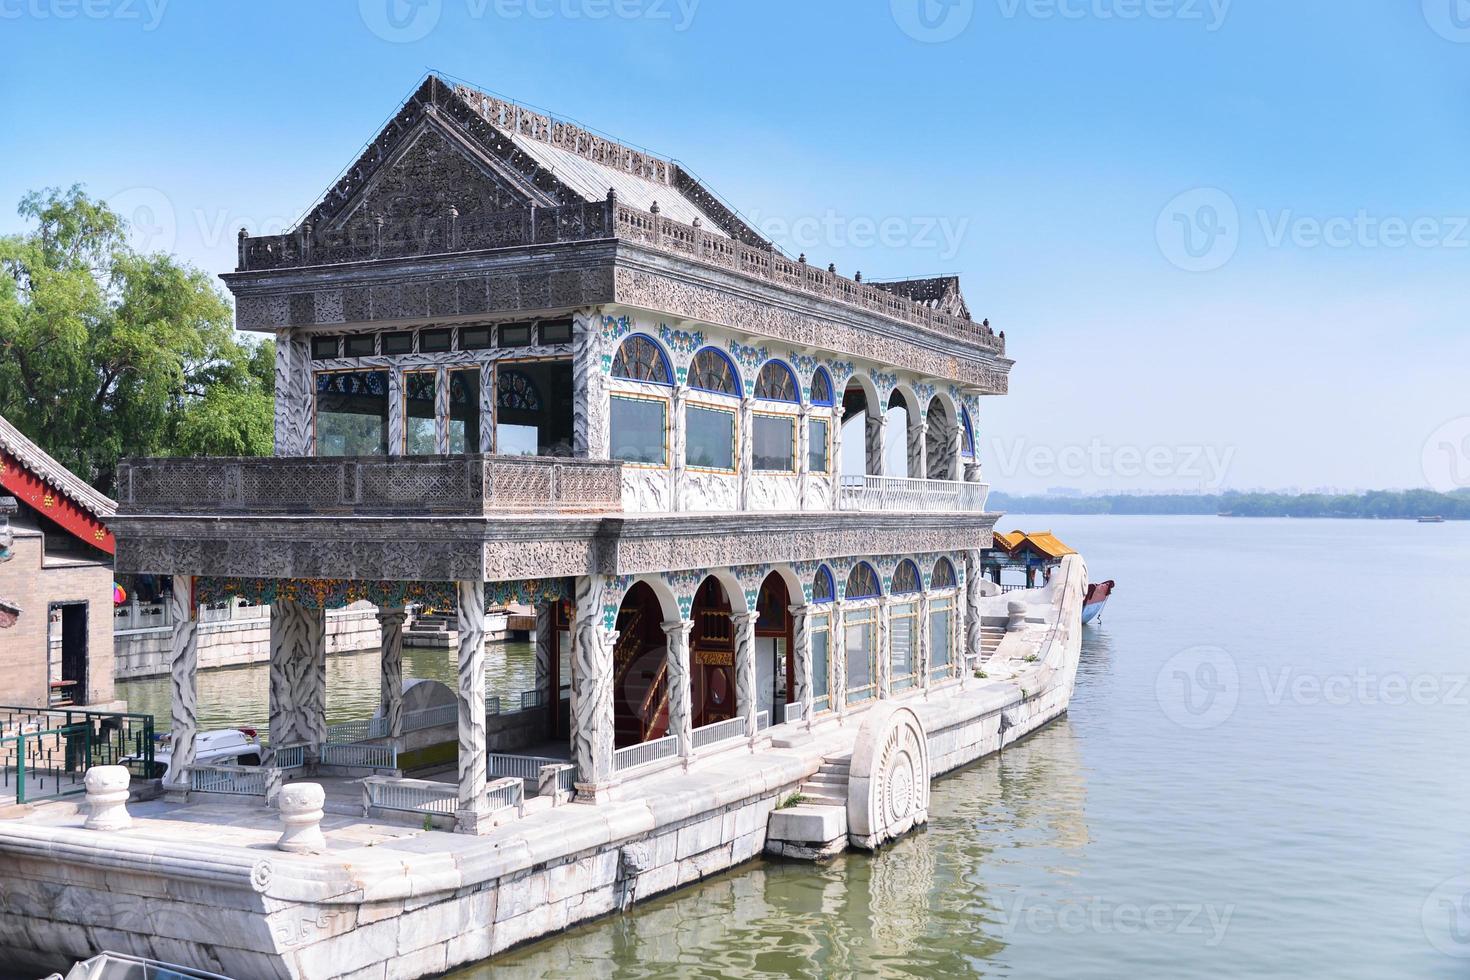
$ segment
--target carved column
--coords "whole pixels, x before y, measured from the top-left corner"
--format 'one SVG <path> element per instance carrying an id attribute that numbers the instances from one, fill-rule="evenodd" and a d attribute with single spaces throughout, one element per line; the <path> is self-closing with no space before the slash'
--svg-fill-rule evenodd
<path id="1" fill-rule="evenodd" d="M 950 626 L 951 634 L 948 638 L 950 654 L 949 672 L 951 676 L 959 677 L 962 688 L 970 674 L 965 665 L 964 646 L 967 636 L 968 606 L 963 567 L 962 561 L 956 573 L 960 578 L 953 602 L 953 613 Z"/>
<path id="2" fill-rule="evenodd" d="M 843 417 L 842 401 L 839 395 L 834 407 L 831 423 L 831 436 L 829 464 L 829 471 L 832 481 L 830 507 L 835 510 L 840 508 L 841 502 L 843 471 L 842 463 Z"/>
<path id="3" fill-rule="evenodd" d="M 172 579 L 169 607 L 172 626 L 171 649 L 171 709 L 172 735 L 170 765 L 163 782 L 170 791 L 187 792 L 189 785 L 188 769 L 194 764 L 197 726 L 197 624 L 192 592 L 193 577 L 176 575 Z"/>
<path id="4" fill-rule="evenodd" d="M 544 703 L 548 708 L 547 718 L 551 717 L 549 709 L 559 696 L 558 684 L 552 679 L 552 651 L 555 640 L 555 600 L 542 602 L 535 607 L 535 689 L 542 698 L 546 699 Z"/>
<path id="5" fill-rule="evenodd" d="M 796 446 L 798 482 L 798 510 L 809 510 L 807 498 L 810 481 L 810 424 L 811 406 L 803 401 L 798 414 Z"/>
<path id="6" fill-rule="evenodd" d="M 737 447 L 739 451 L 739 510 L 749 510 L 749 486 L 753 471 L 753 415 L 752 411 L 753 399 L 749 397 L 742 397 L 738 413 L 738 423 L 739 435 L 737 441 Z"/>
<path id="7" fill-rule="evenodd" d="M 435 370 L 435 452 L 440 455 L 448 455 L 450 448 L 449 421 L 450 406 L 448 369 L 441 367 Z"/>
<path id="8" fill-rule="evenodd" d="M 272 607 L 269 687 L 270 739 L 273 748 L 295 745 L 304 745 L 308 763 L 319 760 L 321 747 L 326 741 L 325 707 L 325 611 L 293 601 L 278 599 Z"/>
<path id="9" fill-rule="evenodd" d="M 793 646 L 795 689 L 793 701 L 801 704 L 806 727 L 810 728 L 813 714 L 814 693 L 811 637 L 809 617 L 810 607 L 806 605 L 791 605 L 788 610 L 793 619 L 794 627 Z"/>
<path id="10" fill-rule="evenodd" d="M 395 739 L 402 738 L 403 692 L 402 655 L 405 613 L 402 608 L 380 608 L 377 614 L 381 635 L 380 702 L 380 713 L 385 722 L 388 736 Z"/>
<path id="11" fill-rule="evenodd" d="M 928 591 L 920 594 L 918 602 L 918 621 L 915 636 L 916 652 L 915 650 L 916 667 L 918 671 L 918 683 L 927 693 L 930 683 L 930 603 Z"/>
<path id="12" fill-rule="evenodd" d="M 945 433 L 944 450 L 943 479 L 952 480 L 958 480 L 962 477 L 958 466 L 961 441 L 961 423 L 956 420 L 948 426 Z"/>
<path id="13" fill-rule="evenodd" d="M 599 790 L 605 788 L 612 779 L 614 742 L 613 661 L 617 632 L 605 627 L 603 604 L 606 581 L 600 576 L 584 576 L 576 578 L 571 709 L 572 760 L 578 767 L 577 796 L 595 802 Z"/>
<path id="14" fill-rule="evenodd" d="M 679 511 L 684 509 L 687 434 L 685 414 L 685 405 L 689 390 L 688 385 L 677 385 L 673 390 L 670 406 L 670 445 L 673 456 L 672 463 L 673 484 L 671 498 L 671 510 Z"/>
<path id="15" fill-rule="evenodd" d="M 735 663 L 737 714 L 745 719 L 745 732 L 753 743 L 757 733 L 756 717 L 758 710 L 755 653 L 755 628 L 756 614 L 749 612 L 733 614 L 732 618 L 735 634 Z"/>
<path id="16" fill-rule="evenodd" d="M 966 460 L 964 467 L 964 477 L 965 481 L 973 483 L 983 483 L 983 474 L 981 465 L 978 461 L 978 457 Z"/>
<path id="17" fill-rule="evenodd" d="M 583 309 L 573 315 L 573 447 L 575 457 L 605 459 L 609 458 L 608 406 L 601 360 L 604 355 L 600 313 Z"/>
<path id="18" fill-rule="evenodd" d="M 832 681 L 829 697 L 833 713 L 840 718 L 845 714 L 845 709 L 847 682 L 847 668 L 845 638 L 845 602 L 840 598 L 833 601 L 829 641 L 829 656 L 831 661 Z"/>
<path id="19" fill-rule="evenodd" d="M 309 343 L 306 338 L 286 329 L 276 330 L 275 389 L 275 406 L 274 423 L 276 456 L 308 456 L 314 454 L 314 380 L 312 375 Z"/>
<path id="20" fill-rule="evenodd" d="M 981 600 L 981 552 L 977 550 L 964 552 L 965 578 L 964 599 L 966 628 L 964 636 L 965 650 L 962 677 L 968 676 L 969 671 L 979 667 L 982 655 L 982 624 L 980 612 Z"/>
<path id="21" fill-rule="evenodd" d="M 917 479 L 927 479 L 925 435 L 926 425 L 924 409 L 911 406 L 906 410 L 907 462 L 907 477 Z"/>
<path id="22" fill-rule="evenodd" d="M 890 634 L 890 621 L 892 600 L 888 595 L 880 596 L 877 604 L 876 653 L 877 676 L 876 681 L 878 699 L 884 700 L 891 696 L 891 652 L 889 648 Z"/>
<path id="23" fill-rule="evenodd" d="M 667 656 L 668 734 L 678 737 L 678 751 L 687 764 L 693 754 L 692 737 L 692 697 L 689 658 L 689 643 L 694 623 L 689 620 L 672 620 L 661 623 L 666 636 Z"/>
<path id="24" fill-rule="evenodd" d="M 883 447 L 885 422 L 881 411 L 875 413 L 873 405 L 869 405 L 865 412 L 865 472 L 871 476 L 882 476 L 884 472 L 884 454 Z"/>
<path id="25" fill-rule="evenodd" d="M 485 590 L 483 581 L 467 580 L 457 582 L 458 628 L 458 797 L 456 815 L 457 826 L 460 833 L 479 834 L 489 830 L 487 819 L 489 808 L 485 792 L 487 780 L 486 697 L 484 626 L 485 616 Z"/>
<path id="26" fill-rule="evenodd" d="M 496 406 L 494 386 L 495 382 L 495 367 L 492 362 L 480 366 L 480 383 L 478 392 L 480 429 L 478 451 L 484 454 L 494 453 L 495 406 Z M 466 452 L 476 451 L 467 446 Z"/>
<path id="27" fill-rule="evenodd" d="M 404 372 L 398 368 L 389 368 L 388 373 L 388 437 L 387 455 L 392 456 L 402 456 L 405 452 L 406 427 L 404 397 Z"/>

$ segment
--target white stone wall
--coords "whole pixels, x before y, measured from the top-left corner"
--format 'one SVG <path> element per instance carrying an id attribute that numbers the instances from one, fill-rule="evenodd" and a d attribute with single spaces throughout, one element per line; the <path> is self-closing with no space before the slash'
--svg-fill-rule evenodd
<path id="1" fill-rule="evenodd" d="M 266 616 L 247 620 L 198 624 L 199 669 L 232 667 L 269 662 L 270 618 Z M 115 633 L 115 679 L 124 680 L 167 675 L 169 671 L 171 628 L 162 628 Z M 381 636 L 375 610 L 354 608 L 327 611 L 327 653 L 332 655 L 380 648 Z"/>

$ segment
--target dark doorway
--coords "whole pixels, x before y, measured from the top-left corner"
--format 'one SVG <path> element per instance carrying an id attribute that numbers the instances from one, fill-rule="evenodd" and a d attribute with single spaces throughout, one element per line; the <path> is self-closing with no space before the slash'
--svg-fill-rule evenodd
<path id="1" fill-rule="evenodd" d="M 614 652 L 614 717 L 615 747 L 622 748 L 662 737 L 668 732 L 668 703 L 666 638 L 662 627 L 663 609 L 653 589 L 644 582 L 636 582 L 625 595 L 617 617 L 618 638 Z"/>
<path id="2" fill-rule="evenodd" d="M 704 581 L 697 591 L 692 609 L 693 627 L 690 649 L 690 672 L 693 727 L 698 728 L 735 717 L 737 708 L 734 671 L 735 639 L 730 602 L 723 587 L 712 575 Z"/>
<path id="3" fill-rule="evenodd" d="M 50 609 L 51 630 L 48 637 L 50 701 L 52 705 L 79 705 L 87 703 L 88 645 L 88 603 L 51 604 Z"/>
<path id="4" fill-rule="evenodd" d="M 770 725 L 785 722 L 785 705 L 795 697 L 795 658 L 791 655 L 794 643 L 794 620 L 789 611 L 790 601 L 787 585 L 779 573 L 772 572 L 762 584 L 757 601 L 756 642 L 758 701 L 757 710 L 769 712 Z"/>

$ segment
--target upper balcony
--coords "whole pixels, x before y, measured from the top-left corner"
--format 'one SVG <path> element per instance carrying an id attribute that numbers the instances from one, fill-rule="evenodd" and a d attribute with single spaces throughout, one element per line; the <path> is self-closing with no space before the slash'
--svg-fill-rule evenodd
<path id="1" fill-rule="evenodd" d="M 391 457 L 149 458 L 121 462 L 118 475 L 119 515 L 315 515 L 475 517 L 500 513 L 602 513 L 622 511 L 621 463 L 558 457 L 460 455 L 440 457 Z"/>
<path id="2" fill-rule="evenodd" d="M 896 512 L 958 512 L 981 513 L 985 511 L 990 488 L 988 484 L 959 481 L 870 476 L 842 476 L 837 504 L 841 510 Z"/>

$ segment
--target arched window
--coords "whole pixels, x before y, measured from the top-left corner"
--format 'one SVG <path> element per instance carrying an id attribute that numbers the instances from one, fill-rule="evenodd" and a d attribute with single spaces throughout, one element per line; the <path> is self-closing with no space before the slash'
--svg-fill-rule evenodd
<path id="1" fill-rule="evenodd" d="M 970 417 L 967 409 L 961 408 L 961 452 L 963 456 L 971 458 L 975 457 L 974 435 Z"/>
<path id="2" fill-rule="evenodd" d="M 782 362 L 774 360 L 766 363 L 758 373 L 755 390 L 755 396 L 760 399 L 792 403 L 800 403 L 794 376 L 789 367 Z"/>
<path id="3" fill-rule="evenodd" d="M 733 364 L 723 353 L 713 348 L 704 348 L 694 355 L 689 372 L 689 383 L 691 387 L 700 390 L 739 397 L 739 386 L 738 377 Z"/>
<path id="4" fill-rule="evenodd" d="M 937 590 L 957 587 L 955 570 L 951 562 L 946 558 L 941 557 L 936 561 L 932 571 L 931 584 L 931 589 Z"/>
<path id="5" fill-rule="evenodd" d="M 634 334 L 627 337 L 619 347 L 613 361 L 612 374 L 616 378 L 667 385 L 673 384 L 667 358 L 657 343 L 649 337 L 639 334 Z"/>
<path id="6" fill-rule="evenodd" d="M 825 603 L 835 601 L 835 584 L 831 572 L 827 566 L 823 565 L 818 567 L 813 579 L 812 592 L 814 603 Z"/>
<path id="7" fill-rule="evenodd" d="M 923 591 L 917 567 L 911 560 L 904 559 L 896 568 L 892 580 L 892 593 L 896 595 L 917 593 Z"/>
<path id="8" fill-rule="evenodd" d="M 531 378 L 523 372 L 514 370 L 503 370 L 498 374 L 496 394 L 497 407 L 501 409 L 539 412 L 542 407 L 541 394 Z"/>
<path id="9" fill-rule="evenodd" d="M 866 562 L 858 562 L 853 568 L 849 575 L 844 596 L 848 600 L 875 598 L 881 595 L 881 586 L 877 575 L 871 565 Z"/>
<path id="10" fill-rule="evenodd" d="M 811 387 L 811 403 L 815 406 L 832 406 L 834 402 L 831 378 L 825 368 L 818 368 L 813 377 Z"/>

